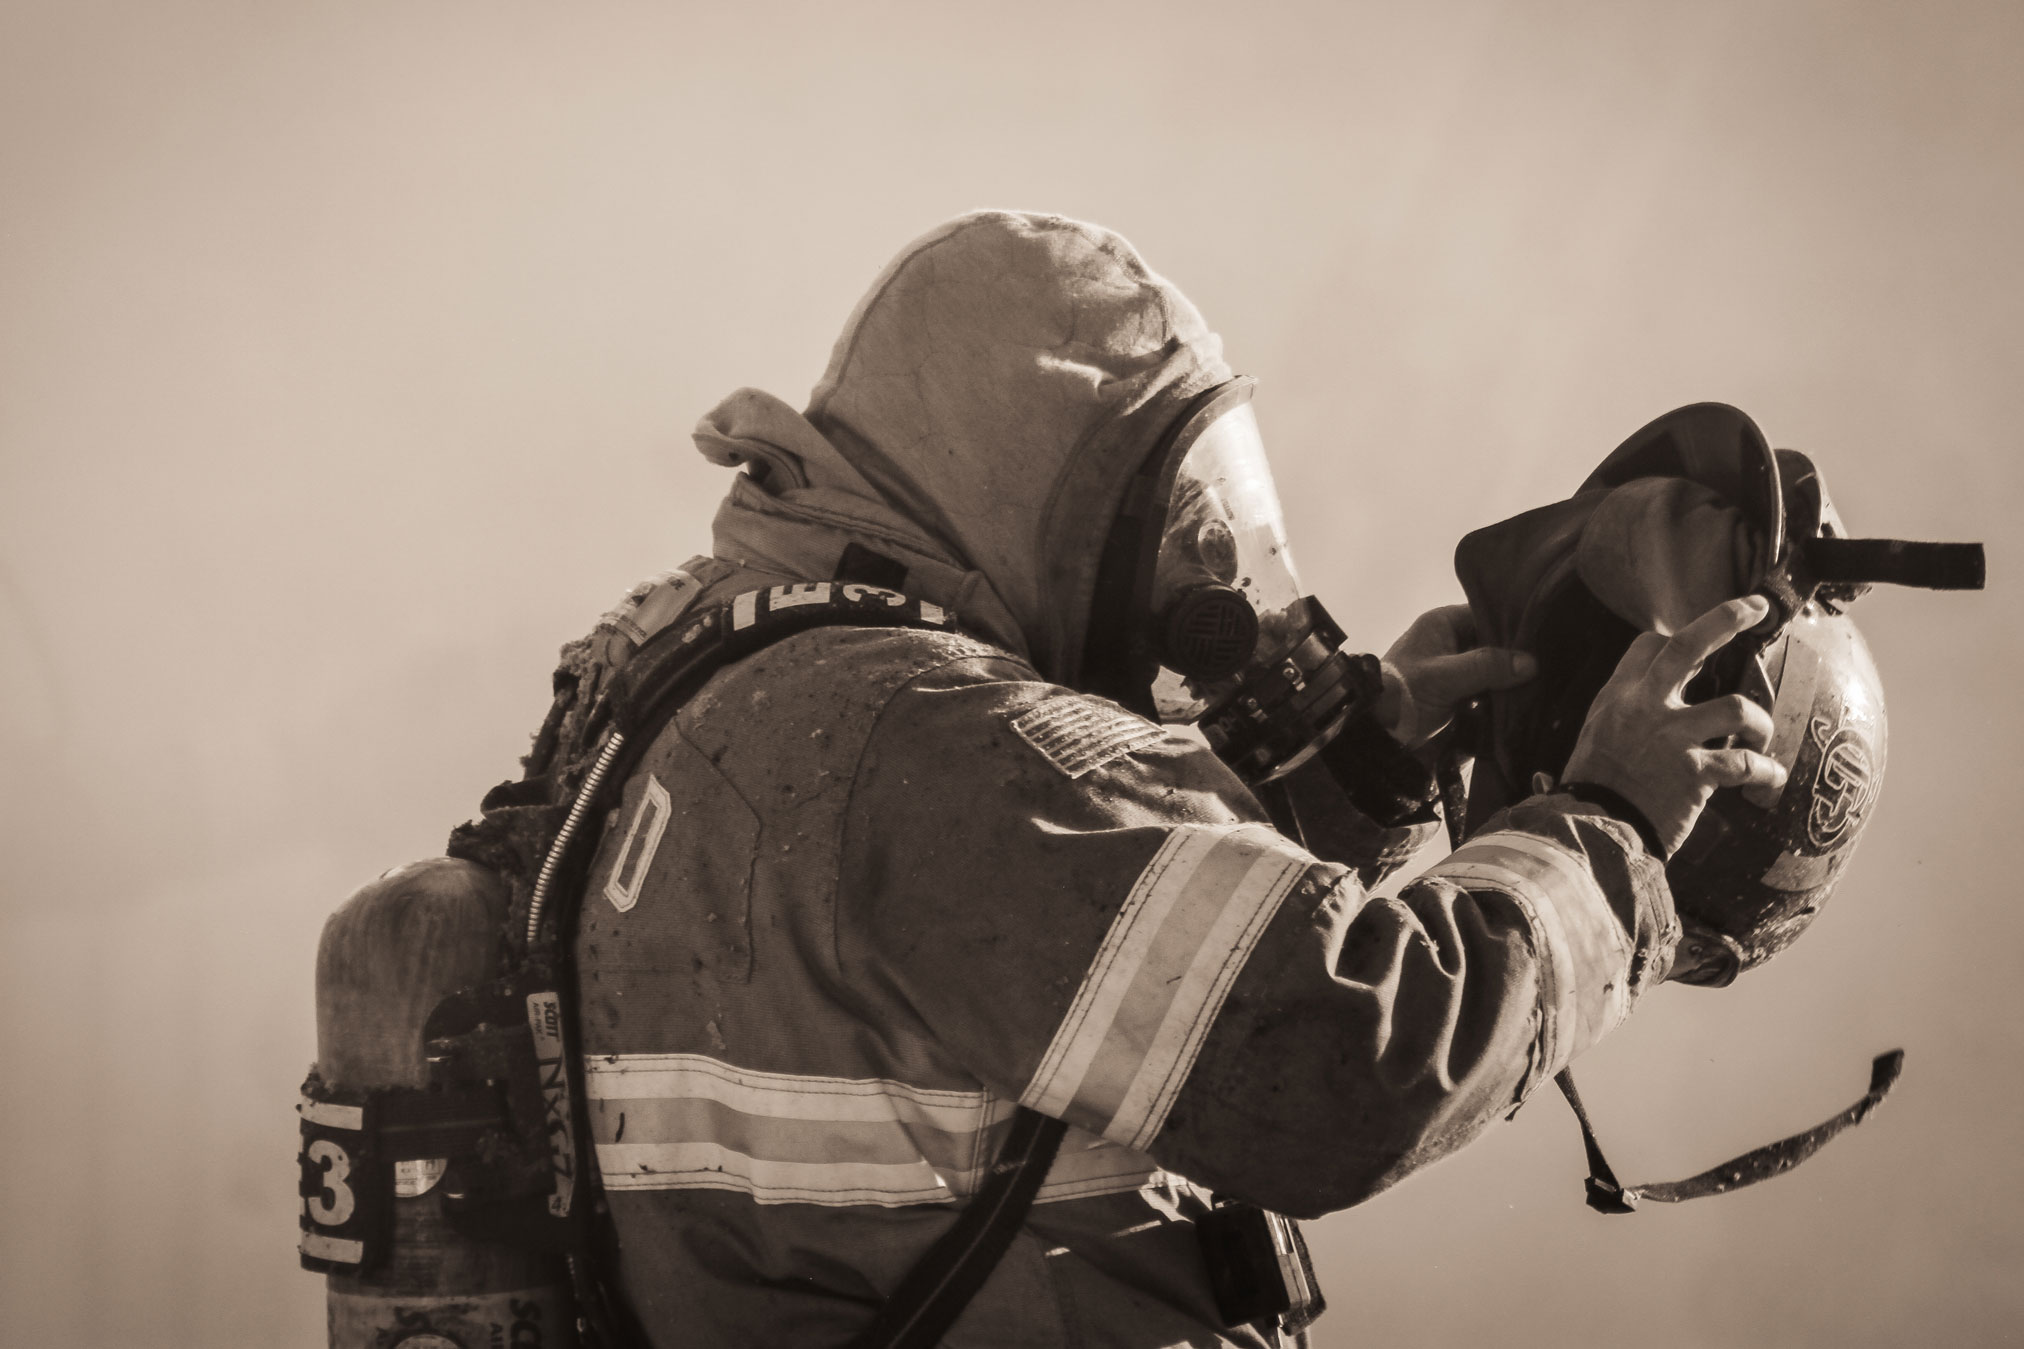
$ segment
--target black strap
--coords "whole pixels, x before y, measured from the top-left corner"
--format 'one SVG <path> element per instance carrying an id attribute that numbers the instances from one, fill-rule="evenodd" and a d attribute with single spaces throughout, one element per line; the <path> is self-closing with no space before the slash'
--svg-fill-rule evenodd
<path id="1" fill-rule="evenodd" d="M 1985 584 L 1985 553 L 1980 543 L 1948 543 L 1877 539 L 1849 539 L 1822 536 L 1804 541 L 1805 562 L 1817 581 L 1835 583 L 1881 583 L 1940 590 L 1980 590 Z"/>
<path id="2" fill-rule="evenodd" d="M 1590 1120 L 1581 1100 L 1570 1069 L 1563 1069 L 1554 1080 L 1575 1113 L 1580 1125 L 1590 1173 L 1585 1183 L 1588 1206 L 1601 1213 L 1626 1213 L 1634 1210 L 1635 1198 L 1626 1199 L 1624 1187 L 1618 1181 L 1601 1150 Z"/>
<path id="3" fill-rule="evenodd" d="M 1646 850 L 1655 859 L 1665 863 L 1669 856 L 1655 827 L 1641 809 L 1620 793 L 1599 783 L 1578 781 L 1560 783 L 1555 791 L 1569 795 L 1582 802 L 1602 809 L 1613 818 L 1632 827 Z"/>
<path id="4" fill-rule="evenodd" d="M 1590 1169 L 1586 1184 L 1588 1206 L 1607 1214 L 1634 1212 L 1639 1200 L 1675 1203 L 1743 1188 L 1789 1171 L 1821 1149 L 1838 1134 L 1866 1119 L 1888 1094 L 1901 1074 L 1904 1052 L 1897 1049 L 1875 1057 L 1868 1092 L 1851 1107 L 1811 1129 L 1764 1146 L 1681 1181 L 1623 1187 L 1604 1157 L 1569 1070 L 1562 1070 L 1554 1079 L 1579 1120 Z"/>
<path id="5" fill-rule="evenodd" d="M 1418 757 L 1390 735 L 1377 720 L 1367 700 L 1355 704 L 1339 732 L 1318 753 L 1355 808 L 1382 827 L 1389 828 L 1432 820 L 1431 808 L 1438 795 L 1438 781 Z M 1349 659 L 1375 664 L 1375 657 L 1358 656 Z"/>
<path id="6" fill-rule="evenodd" d="M 1463 756 L 1450 740 L 1440 746 L 1436 766 L 1436 783 L 1441 812 L 1444 818 L 1451 851 L 1460 848 L 1468 837 L 1468 805 L 1469 785 L 1463 771 Z"/>
<path id="7" fill-rule="evenodd" d="M 903 562 L 852 541 L 842 551 L 833 579 L 837 581 L 860 583 L 899 591 L 904 589 L 909 570 Z"/>
<path id="8" fill-rule="evenodd" d="M 846 1349 L 933 1349 L 941 1340 L 999 1262 L 1021 1227 L 1066 1131 L 1066 1123 L 1022 1107 L 1016 1112 L 1004 1146 L 987 1180 L 949 1228 L 918 1261 L 866 1329 L 850 1341 Z"/>

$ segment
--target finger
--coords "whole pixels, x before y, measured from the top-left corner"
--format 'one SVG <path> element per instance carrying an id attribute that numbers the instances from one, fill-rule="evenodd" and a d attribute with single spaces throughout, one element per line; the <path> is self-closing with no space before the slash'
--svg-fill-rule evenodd
<path id="1" fill-rule="evenodd" d="M 1743 748 L 1762 750 L 1769 744 L 1773 729 L 1772 717 L 1761 706 L 1741 695 L 1728 695 L 1690 706 L 1679 714 L 1677 723 L 1692 742 L 1700 743 L 1734 736 Z"/>
<path id="2" fill-rule="evenodd" d="M 1449 649 L 1456 652 L 1465 651 L 1477 645 L 1477 629 L 1473 612 L 1468 604 L 1443 606 L 1430 611 L 1426 617 L 1436 619 L 1453 642 Z"/>
<path id="3" fill-rule="evenodd" d="M 1512 687 L 1531 679 L 1536 672 L 1535 658 L 1524 652 L 1505 648 L 1482 647 L 1452 655 L 1427 659 L 1406 673 L 1415 700 L 1428 707 L 1445 709 L 1487 691 Z"/>
<path id="4" fill-rule="evenodd" d="M 1735 637 L 1761 621 L 1769 611 L 1768 601 L 1753 595 L 1716 606 L 1673 635 L 1652 663 L 1649 674 L 1659 680 L 1669 696 L 1675 696 L 1698 671 L 1706 660 Z"/>
<path id="5" fill-rule="evenodd" d="M 1474 622 L 1467 605 L 1439 607 L 1421 614 L 1387 650 L 1384 658 L 1401 667 L 1430 658 L 1457 653 L 1474 645 Z"/>
<path id="6" fill-rule="evenodd" d="M 1633 682 L 1644 677 L 1657 657 L 1665 648 L 1670 638 L 1664 635 L 1646 632 L 1640 633 L 1633 639 L 1608 682 L 1615 684 Z"/>
<path id="7" fill-rule="evenodd" d="M 1785 783 L 1788 773 L 1778 762 L 1754 750 L 1735 748 L 1714 750 L 1698 749 L 1692 752 L 1697 770 L 1697 778 L 1705 785 L 1718 788 L 1760 786 L 1780 789 Z"/>

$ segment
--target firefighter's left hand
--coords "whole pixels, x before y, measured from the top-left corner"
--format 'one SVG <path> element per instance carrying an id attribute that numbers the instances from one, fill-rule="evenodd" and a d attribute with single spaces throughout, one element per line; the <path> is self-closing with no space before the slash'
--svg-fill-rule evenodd
<path id="1" fill-rule="evenodd" d="M 1427 744 L 1446 726 L 1458 707 L 1485 692 L 1517 686 L 1533 677 L 1537 664 L 1528 653 L 1505 648 L 1477 646 L 1472 611 L 1464 604 L 1432 609 L 1415 620 L 1383 656 L 1385 687 L 1376 714 L 1391 736 L 1407 747 L 1417 749 Z"/>

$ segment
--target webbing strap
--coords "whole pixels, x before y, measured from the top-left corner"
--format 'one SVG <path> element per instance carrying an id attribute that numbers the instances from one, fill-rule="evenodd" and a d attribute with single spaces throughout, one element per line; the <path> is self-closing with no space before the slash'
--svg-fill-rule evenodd
<path id="1" fill-rule="evenodd" d="M 1803 547 L 1807 564 L 1815 578 L 1822 582 L 1881 583 L 1940 590 L 1980 590 L 1985 584 L 1985 553 L 1980 543 L 1948 543 L 1877 539 L 1847 539 L 1823 536 L 1805 540 Z"/>
<path id="2" fill-rule="evenodd" d="M 1901 1073 L 1904 1051 L 1895 1049 L 1873 1059 L 1869 1091 L 1851 1107 L 1810 1129 L 1751 1151 L 1684 1180 L 1625 1187 L 1617 1179 L 1602 1152 L 1569 1070 L 1563 1069 L 1554 1079 L 1579 1120 L 1590 1169 L 1586 1184 L 1588 1206 L 1601 1213 L 1632 1213 L 1641 1199 L 1673 1204 L 1746 1187 L 1793 1169 L 1847 1129 L 1862 1122 L 1889 1093 Z"/>
<path id="3" fill-rule="evenodd" d="M 1602 1151 L 1569 1069 L 1563 1069 L 1553 1079 L 1575 1113 L 1580 1125 L 1590 1173 L 1586 1181 L 1587 1203 L 1599 1213 L 1623 1213 L 1634 1211 L 1635 1199 L 1625 1197 L 1624 1188 L 1615 1176 Z"/>
<path id="4" fill-rule="evenodd" d="M 1066 1123 L 1022 1107 L 1017 1111 L 991 1176 L 959 1214 L 954 1224 L 931 1246 L 881 1308 L 869 1327 L 850 1341 L 846 1349 L 933 1349 L 941 1340 L 999 1262 L 1021 1227 L 1066 1131 Z"/>

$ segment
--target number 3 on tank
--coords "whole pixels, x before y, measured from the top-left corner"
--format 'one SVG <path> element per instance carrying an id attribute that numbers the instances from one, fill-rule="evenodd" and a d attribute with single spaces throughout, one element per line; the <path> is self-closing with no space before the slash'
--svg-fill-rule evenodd
<path id="1" fill-rule="evenodd" d="M 345 1150 L 329 1139 L 317 1139 L 310 1143 L 307 1152 L 308 1159 L 325 1167 L 322 1182 L 327 1195 L 310 1196 L 307 1200 L 309 1214 L 316 1223 L 326 1226 L 339 1226 L 347 1222 L 355 1211 L 356 1202 L 348 1181 L 352 1163 Z"/>

